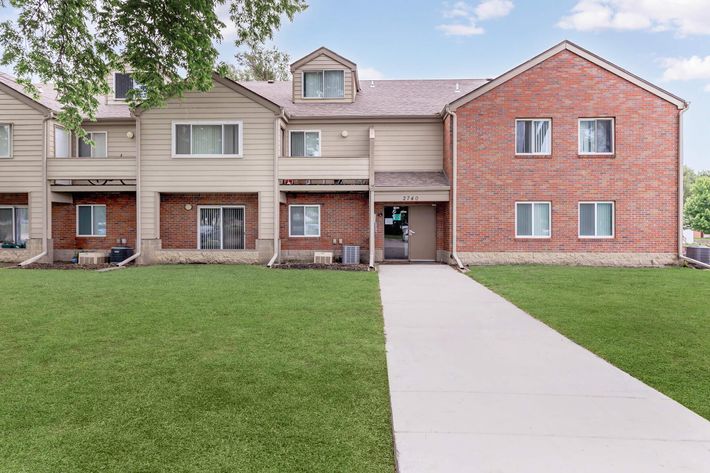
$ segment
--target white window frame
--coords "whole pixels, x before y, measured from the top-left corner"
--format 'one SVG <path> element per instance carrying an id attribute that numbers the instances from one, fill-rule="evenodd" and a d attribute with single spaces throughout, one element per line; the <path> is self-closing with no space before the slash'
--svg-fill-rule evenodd
<path id="1" fill-rule="evenodd" d="M 290 204 L 289 207 L 288 219 L 289 235 L 290 238 L 320 238 L 321 234 L 321 229 L 322 223 L 321 216 L 322 216 L 320 204 Z M 318 235 L 305 235 L 305 207 L 317 207 L 318 211 Z M 304 207 L 304 235 L 293 235 L 291 227 L 291 213 L 293 207 Z"/>
<path id="2" fill-rule="evenodd" d="M 6 126 L 9 128 L 8 139 L 8 155 L 0 155 L 0 159 L 12 159 L 13 155 L 13 146 L 14 124 L 11 122 L 1 122 L 0 126 Z"/>
<path id="3" fill-rule="evenodd" d="M 128 99 L 126 98 L 118 98 L 116 95 L 116 76 L 119 74 L 126 74 L 130 76 L 131 78 L 132 85 L 130 90 L 133 89 L 137 88 L 135 78 L 134 80 L 131 72 L 127 72 L 115 71 L 113 74 L 113 100 L 116 101 L 124 102 Z"/>
<path id="4" fill-rule="evenodd" d="M 307 100 L 336 100 L 345 98 L 345 87 L 346 83 L 345 70 L 343 69 L 324 69 L 320 70 L 305 70 L 301 71 L 301 91 L 302 99 Z M 321 97 L 307 97 L 305 94 L 305 73 L 317 73 L 320 72 L 322 76 L 323 90 L 323 94 L 325 94 L 325 72 L 342 72 L 343 76 L 343 95 L 335 97 L 327 97 L 324 95 Z"/>
<path id="5" fill-rule="evenodd" d="M 244 231 L 242 237 L 242 249 L 229 249 L 226 251 L 242 251 L 246 249 L 246 209 L 244 205 L 199 205 L 197 208 L 197 249 L 205 251 L 218 251 L 215 249 L 205 249 L 201 248 L 200 227 L 201 209 L 220 209 L 221 213 L 220 236 L 220 246 L 219 250 L 224 250 L 224 228 L 223 209 L 228 208 L 240 208 L 243 210 L 244 222 Z"/>
<path id="6" fill-rule="evenodd" d="M 615 239 L 615 201 L 580 201 L 578 204 L 578 237 L 581 239 Z M 611 228 L 611 235 L 607 236 L 608 235 L 600 236 L 598 235 L 597 220 L 597 208 L 598 204 L 611 204 L 612 208 L 611 219 L 612 217 Z M 581 204 L 594 204 L 594 231 L 595 235 L 581 235 Z"/>
<path id="7" fill-rule="evenodd" d="M 322 140 L 321 142 L 322 137 L 321 130 L 302 130 L 289 130 L 288 151 L 288 157 L 301 157 L 308 158 L 317 157 L 321 157 L 322 153 Z M 304 150 L 305 148 L 305 133 L 318 133 L 318 151 L 316 155 L 312 156 L 296 156 L 292 155 L 291 141 L 291 137 L 292 133 L 304 133 Z"/>
<path id="8" fill-rule="evenodd" d="M 0 205 L 0 209 L 12 209 L 12 232 L 13 240 L 17 236 L 16 219 L 16 209 L 20 208 L 25 209 L 29 209 L 29 205 Z M 28 211 L 28 224 L 30 220 L 29 211 Z M 18 241 L 13 241 L 16 243 Z"/>
<path id="9" fill-rule="evenodd" d="M 60 126 L 55 124 L 54 129 L 54 158 L 63 159 L 72 157 L 72 134 L 66 130 L 63 126 Z M 68 149 L 67 152 L 67 156 L 57 156 L 57 143 L 56 136 L 57 130 L 61 130 L 68 135 L 67 138 Z M 78 154 L 78 147 L 77 149 L 77 156 Z"/>
<path id="10" fill-rule="evenodd" d="M 610 156 L 615 154 L 615 117 L 585 117 L 578 119 L 578 154 L 582 156 Z M 582 149 L 581 122 L 584 121 L 593 121 L 602 120 L 611 121 L 611 152 L 583 152 Z M 595 127 L 595 134 L 596 132 L 596 125 Z M 596 141 L 596 135 L 595 137 L 595 143 Z"/>
<path id="11" fill-rule="evenodd" d="M 233 158 L 243 158 L 243 133 L 244 129 L 242 120 L 191 120 L 189 121 L 172 121 L 172 135 L 171 154 L 172 158 L 179 159 L 208 158 L 228 159 Z M 224 151 L 224 125 L 238 125 L 239 129 L 238 138 L 238 154 L 177 154 L 176 145 L 176 127 L 179 125 L 190 125 L 190 149 L 192 152 L 192 126 L 199 125 L 222 125 L 222 151 Z"/>
<path id="12" fill-rule="evenodd" d="M 515 238 L 526 239 L 551 239 L 552 237 L 553 224 L 552 205 L 551 201 L 517 201 L 514 203 L 515 217 L 514 226 L 515 234 Z M 518 220 L 518 209 L 517 211 L 518 204 L 532 204 L 532 235 L 519 235 L 517 222 Z M 547 204 L 549 211 L 549 225 L 550 223 L 549 235 L 535 235 L 535 204 Z"/>
<path id="13" fill-rule="evenodd" d="M 80 152 L 80 143 L 81 139 L 77 136 L 75 140 L 76 152 L 76 156 L 86 159 L 107 159 L 109 156 L 108 149 L 109 151 L 108 132 L 106 131 L 91 131 L 87 131 L 87 135 L 92 135 L 91 139 L 93 142 L 93 134 L 103 134 L 107 137 L 105 138 L 106 150 L 106 157 L 95 157 L 94 154 L 95 147 L 91 146 L 91 156 L 88 157 L 84 156 L 79 156 Z"/>
<path id="14" fill-rule="evenodd" d="M 105 238 L 108 233 L 108 217 L 107 206 L 104 204 L 76 204 L 76 237 L 89 238 Z M 91 221 L 92 235 L 79 234 L 79 209 L 82 207 L 91 207 Z M 105 211 L 106 219 L 106 235 L 97 235 L 93 234 L 94 226 L 94 207 L 103 207 L 107 210 Z"/>
<path id="15" fill-rule="evenodd" d="M 551 156 L 552 154 L 553 135 L 552 124 L 552 118 L 520 118 L 515 120 L 514 134 L 515 150 L 515 156 Z M 521 122 L 532 121 L 532 122 L 539 121 L 545 121 L 549 123 L 550 137 L 550 152 L 542 152 L 538 153 L 534 152 L 528 153 L 519 153 L 517 150 L 517 123 L 523 121 Z"/>

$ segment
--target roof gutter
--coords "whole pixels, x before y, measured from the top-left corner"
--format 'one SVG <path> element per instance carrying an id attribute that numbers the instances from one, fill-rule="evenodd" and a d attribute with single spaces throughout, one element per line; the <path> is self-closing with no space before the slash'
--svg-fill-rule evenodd
<path id="1" fill-rule="evenodd" d="M 135 192 L 136 206 L 136 251 L 133 255 L 117 264 L 118 267 L 124 267 L 129 263 L 135 260 L 141 256 L 141 243 L 142 237 L 141 214 L 141 119 L 139 115 L 135 115 L 135 127 L 136 131 L 135 135 L 136 143 L 136 188 Z"/>
<path id="2" fill-rule="evenodd" d="M 444 112 L 453 119 L 451 124 L 453 136 L 452 141 L 452 168 L 451 201 L 452 229 L 451 252 L 451 256 L 455 261 L 459 269 L 465 269 L 457 253 L 457 114 L 447 105 Z"/>
<path id="3" fill-rule="evenodd" d="M 36 262 L 48 254 L 48 240 L 49 210 L 49 206 L 51 206 L 48 189 L 49 185 L 48 180 L 48 165 L 47 156 L 48 152 L 47 139 L 47 122 L 55 116 L 51 110 L 44 116 L 42 125 L 43 135 L 42 155 L 43 163 L 42 170 L 43 196 L 44 200 L 43 211 L 43 227 L 42 252 L 39 254 L 19 263 L 19 267 L 24 267 Z"/>

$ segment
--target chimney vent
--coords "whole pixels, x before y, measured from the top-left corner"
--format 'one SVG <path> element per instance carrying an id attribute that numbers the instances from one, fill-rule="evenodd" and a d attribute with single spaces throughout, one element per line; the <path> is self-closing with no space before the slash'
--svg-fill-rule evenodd
<path id="1" fill-rule="evenodd" d="M 456 93 L 460 93 L 461 92 L 460 88 L 460 84 L 457 82 L 455 85 L 455 91 Z"/>
<path id="2" fill-rule="evenodd" d="M 267 83 L 272 84 L 275 82 L 273 79 L 269 79 L 267 82 Z"/>
<path id="3" fill-rule="evenodd" d="M 374 80 L 371 80 L 370 87 L 370 88 L 374 88 L 375 86 Z"/>

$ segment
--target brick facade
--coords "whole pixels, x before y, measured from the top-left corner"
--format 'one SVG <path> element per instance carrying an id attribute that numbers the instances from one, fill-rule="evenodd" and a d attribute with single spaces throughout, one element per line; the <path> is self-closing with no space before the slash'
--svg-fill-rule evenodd
<path id="1" fill-rule="evenodd" d="M 73 204 L 52 203 L 52 228 L 53 248 L 59 250 L 107 250 L 115 246 L 121 246 L 117 240 L 123 238 L 127 239 L 127 246 L 135 248 L 136 226 L 136 204 L 135 193 L 130 192 L 116 193 L 77 193 L 73 194 Z M 77 237 L 77 205 L 92 204 L 106 205 L 106 237 Z"/>
<path id="2" fill-rule="evenodd" d="M 361 254 L 366 254 L 369 250 L 369 223 L 368 212 L 369 206 L 367 193 L 305 193 L 303 194 L 287 194 L 287 202 L 281 205 L 280 212 L 280 224 L 281 246 L 282 250 L 340 250 L 343 245 L 356 245 L 361 247 Z M 321 205 L 321 234 L 319 238 L 307 237 L 289 237 L 289 206 L 293 204 L 316 204 Z M 337 243 L 332 243 L 335 238 Z M 341 238 L 343 243 L 338 243 Z"/>
<path id="3" fill-rule="evenodd" d="M 160 194 L 160 236 L 163 249 L 197 249 L 197 241 L 198 206 L 205 205 L 236 205 L 245 207 L 245 249 L 255 249 L 258 229 L 258 195 L 241 193 L 196 193 L 192 194 Z M 186 204 L 191 206 L 190 210 L 185 209 Z"/>
<path id="4" fill-rule="evenodd" d="M 563 51 L 458 108 L 458 252 L 510 252 L 675 253 L 677 246 L 678 185 L 678 110 L 676 106 L 590 62 L 568 51 Z M 615 117 L 615 155 L 606 157 L 582 157 L 578 155 L 578 119 L 586 117 Z M 552 154 L 548 157 L 515 157 L 515 118 L 552 118 Z M 515 201 L 552 201 L 552 236 L 548 239 L 515 239 Z M 611 239 L 579 239 L 578 234 L 578 201 L 615 201 L 615 237 Z"/>
<path id="5" fill-rule="evenodd" d="M 0 205 L 28 205 L 28 193 L 0 193 Z"/>

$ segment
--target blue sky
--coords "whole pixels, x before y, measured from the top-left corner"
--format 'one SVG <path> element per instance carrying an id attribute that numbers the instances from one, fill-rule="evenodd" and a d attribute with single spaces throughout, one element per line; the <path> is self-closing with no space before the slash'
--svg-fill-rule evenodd
<path id="1" fill-rule="evenodd" d="M 710 149 L 703 144 L 710 133 L 710 0 L 472 0 L 466 1 L 418 0 L 361 0 L 354 2 L 339 0 L 307 0 L 310 6 L 291 23 L 285 23 L 273 38 L 275 44 L 296 59 L 321 46 L 326 46 L 356 62 L 363 79 L 436 78 L 492 78 L 525 61 L 564 39 L 568 39 L 691 102 L 684 124 L 685 163 L 696 169 L 710 169 Z M 233 61 L 233 30 L 228 24 L 223 42 L 219 47 L 223 60 Z M 12 15 L 12 10 L 0 8 L 0 20 Z"/>
<path id="2" fill-rule="evenodd" d="M 710 0 L 537 0 L 483 0 L 446 2 L 435 0 L 386 0 L 349 2 L 330 0 L 310 0 L 308 10 L 283 26 L 274 38 L 274 44 L 297 59 L 323 44 L 356 62 L 362 78 L 465 78 L 495 77 L 564 39 L 568 39 L 586 48 L 691 102 L 691 107 L 684 117 L 685 163 L 696 169 L 710 169 L 710 149 L 703 144 L 710 134 Z M 231 60 L 234 45 L 227 38 L 221 48 L 224 59 Z"/>

